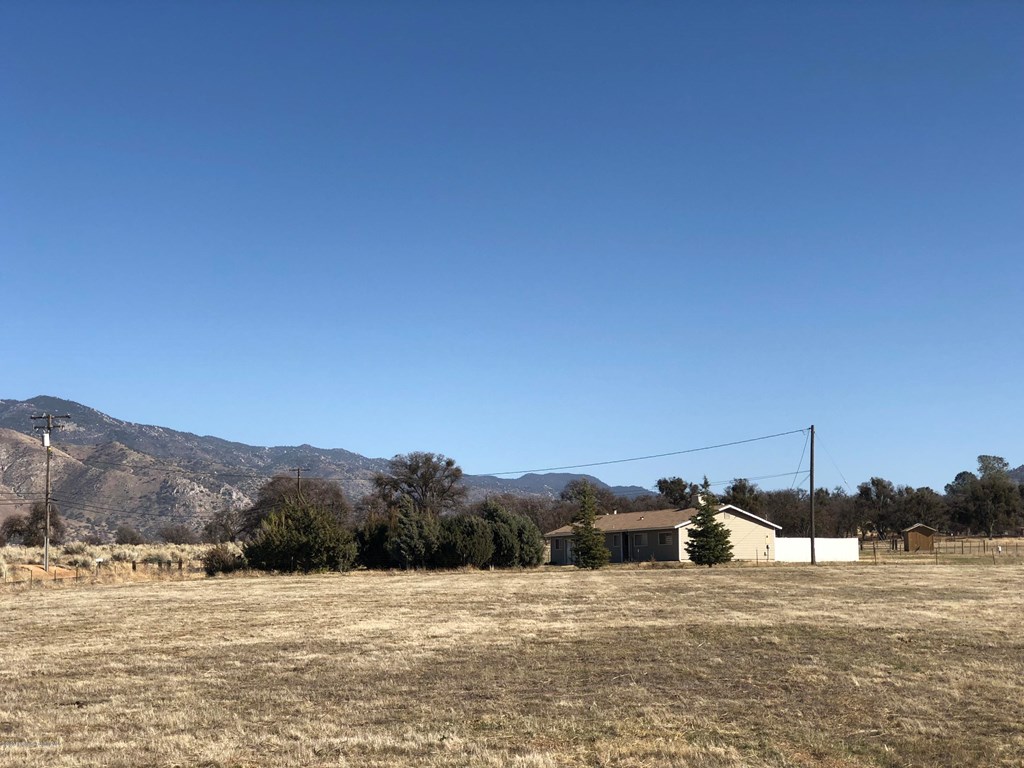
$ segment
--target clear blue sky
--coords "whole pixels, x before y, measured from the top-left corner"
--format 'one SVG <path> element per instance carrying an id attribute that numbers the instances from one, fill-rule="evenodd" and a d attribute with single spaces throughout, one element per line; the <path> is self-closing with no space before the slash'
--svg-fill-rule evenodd
<path id="1" fill-rule="evenodd" d="M 852 486 L 872 475 L 939 489 L 984 452 L 1024 464 L 1024 44 L 1024 4 L 1014 2 L 441 2 L 6 2 L 0 12 L 0 266 L 5 325 L 0 353 L 0 399 L 52 393 L 122 418 L 257 444 L 313 444 L 382 457 L 412 450 L 442 451 L 473 473 L 539 468 L 660 453 L 816 425 L 822 443 Z M 796 471 L 805 437 L 798 435 L 747 447 L 594 469 L 605 481 L 650 486 L 661 475 L 718 480 Z M 827 455 L 819 454 L 819 485 L 842 482 Z"/>

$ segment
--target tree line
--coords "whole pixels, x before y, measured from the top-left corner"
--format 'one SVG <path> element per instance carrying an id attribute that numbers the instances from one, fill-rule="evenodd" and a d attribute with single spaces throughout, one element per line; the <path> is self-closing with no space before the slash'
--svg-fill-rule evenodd
<path id="1" fill-rule="evenodd" d="M 249 565 L 274 570 L 344 569 L 359 565 L 369 568 L 526 567 L 539 564 L 544 552 L 542 533 L 577 521 L 582 509 L 585 517 L 675 507 L 696 507 L 708 489 L 674 476 L 658 479 L 657 492 L 629 499 L 580 479 L 570 482 L 556 499 L 502 494 L 469 504 L 461 469 L 453 459 L 434 453 L 416 452 L 393 457 L 387 471 L 376 474 L 371 492 L 351 504 L 337 481 L 276 476 L 262 486 L 250 508 L 217 512 L 200 532 L 181 524 L 164 526 L 156 533 L 165 543 L 240 542 Z M 1008 462 L 999 456 L 981 455 L 976 472 L 962 471 L 939 493 L 927 487 L 915 488 L 874 476 L 850 492 L 840 487 L 815 489 L 816 535 L 887 537 L 919 522 L 951 534 L 982 534 L 1019 533 L 1024 527 L 1024 485 L 1013 480 Z M 809 536 L 808 493 L 801 489 L 764 490 L 745 478 L 737 478 L 726 486 L 718 501 L 735 505 L 781 526 L 786 536 Z M 11 516 L 0 527 L 0 545 L 9 542 L 39 547 L 43 539 L 45 504 L 36 503 L 28 514 Z M 145 543 L 143 534 L 124 524 L 116 530 L 115 541 L 122 544 Z M 51 543 L 59 544 L 67 531 L 55 505 L 51 504 Z M 227 566 L 233 562 L 224 549 L 217 554 Z"/>
<path id="2" fill-rule="evenodd" d="M 544 546 L 540 529 L 532 518 L 493 499 L 467 505 L 461 469 L 452 459 L 439 454 L 417 452 L 393 457 L 387 471 L 374 476 L 372 491 L 352 506 L 337 482 L 311 477 L 300 482 L 288 477 L 275 477 L 261 488 L 253 505 L 243 511 L 219 511 L 204 528 L 205 539 L 217 543 L 241 540 L 245 564 L 256 569 L 290 571 L 346 570 L 353 567 L 384 568 L 533 567 L 543 562 Z M 211 553 L 210 560 L 228 567 L 208 570 L 230 570 L 239 565 L 224 547 Z"/>
<path id="3" fill-rule="evenodd" d="M 882 477 L 872 477 L 848 493 L 843 487 L 815 489 L 816 535 L 841 537 L 854 536 L 887 538 L 916 523 L 924 523 L 944 533 L 956 535 L 1019 535 L 1024 529 L 1024 485 L 1013 479 L 1008 461 L 999 456 L 981 455 L 978 459 L 978 472 L 962 471 L 939 493 L 931 488 L 896 484 Z M 737 479 L 725 489 L 721 501 L 735 505 L 781 526 L 785 536 L 807 536 L 810 532 L 808 491 L 795 489 L 764 491 L 745 479 Z M 665 491 L 679 490 L 680 481 Z"/>

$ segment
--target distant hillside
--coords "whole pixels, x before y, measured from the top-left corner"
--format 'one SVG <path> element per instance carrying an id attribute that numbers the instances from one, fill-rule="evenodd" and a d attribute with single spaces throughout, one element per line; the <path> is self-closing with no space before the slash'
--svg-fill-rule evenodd
<path id="1" fill-rule="evenodd" d="M 337 480 L 353 501 L 371 490 L 373 474 L 387 469 L 387 459 L 370 458 L 342 449 L 321 449 L 309 445 L 260 447 L 153 426 L 123 421 L 73 401 L 43 396 L 24 401 L 0 400 L 0 516 L 25 511 L 32 502 L 43 498 L 45 487 L 45 456 L 30 416 L 44 412 L 72 415 L 64 428 L 53 433 L 51 461 L 52 494 L 73 532 L 95 532 L 106 536 L 124 522 L 149 533 L 169 523 L 184 523 L 197 528 L 217 509 L 247 507 L 266 479 L 301 466 L 312 476 Z M 554 497 L 573 479 L 585 478 L 601 487 L 609 487 L 590 475 L 560 474 L 528 474 L 516 479 L 465 475 L 471 499 L 502 493 Z M 610 488 L 615 494 L 633 497 L 649 492 L 633 486 Z"/>
<path id="2" fill-rule="evenodd" d="M 1023 465 L 1009 472 L 1010 477 L 1016 481 L 1016 482 L 1024 484 L 1024 465 Z"/>
<path id="3" fill-rule="evenodd" d="M 513 493 L 519 495 L 532 495 L 556 498 L 569 482 L 579 479 L 586 479 L 599 488 L 607 488 L 616 495 L 631 498 L 653 493 L 647 489 L 637 486 L 610 486 L 592 475 L 568 473 L 529 473 L 514 479 L 505 479 L 487 475 L 465 475 L 466 481 L 470 488 L 489 493 Z"/>

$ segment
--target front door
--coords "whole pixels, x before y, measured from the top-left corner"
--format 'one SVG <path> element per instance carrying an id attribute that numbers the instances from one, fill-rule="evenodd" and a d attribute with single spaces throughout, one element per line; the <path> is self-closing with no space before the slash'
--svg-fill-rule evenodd
<path id="1" fill-rule="evenodd" d="M 570 565 L 574 564 L 573 547 L 573 543 L 572 539 L 566 539 L 566 549 L 565 547 L 566 564 Z"/>

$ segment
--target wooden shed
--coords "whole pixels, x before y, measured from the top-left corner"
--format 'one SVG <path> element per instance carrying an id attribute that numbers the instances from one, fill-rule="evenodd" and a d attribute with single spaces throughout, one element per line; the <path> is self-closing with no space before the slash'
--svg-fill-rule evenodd
<path id="1" fill-rule="evenodd" d="M 933 528 L 922 523 L 918 523 L 903 530 L 904 552 L 934 552 L 934 537 L 937 531 Z"/>

